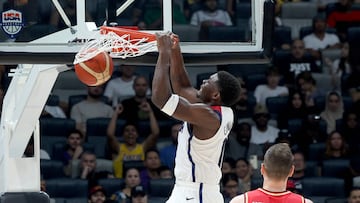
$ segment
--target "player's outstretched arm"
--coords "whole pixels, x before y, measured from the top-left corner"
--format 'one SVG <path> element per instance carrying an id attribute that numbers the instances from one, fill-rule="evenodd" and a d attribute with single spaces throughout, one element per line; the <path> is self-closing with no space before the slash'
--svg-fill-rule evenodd
<path id="1" fill-rule="evenodd" d="M 196 94 L 197 94 L 197 90 L 192 86 L 187 72 L 184 63 L 183 56 L 181 52 L 180 43 L 179 37 L 175 34 L 171 34 L 171 37 L 173 41 L 173 44 L 171 48 L 170 69 L 170 74 L 171 84 L 174 92 L 179 95 L 187 99 L 189 102 L 194 103 L 199 101 Z"/>
<path id="2" fill-rule="evenodd" d="M 154 74 L 152 85 L 152 103 L 160 109 L 167 114 L 179 120 L 186 121 L 194 125 L 194 129 L 201 129 L 201 134 L 193 133 L 201 139 L 211 138 L 205 136 L 213 136 L 218 129 L 220 125 L 220 119 L 216 113 L 208 106 L 204 104 L 191 104 L 187 99 L 180 96 L 172 93 L 171 88 L 169 77 L 169 67 L 170 60 L 172 41 L 169 34 L 161 34 L 157 33 L 157 41 L 159 54 Z"/>

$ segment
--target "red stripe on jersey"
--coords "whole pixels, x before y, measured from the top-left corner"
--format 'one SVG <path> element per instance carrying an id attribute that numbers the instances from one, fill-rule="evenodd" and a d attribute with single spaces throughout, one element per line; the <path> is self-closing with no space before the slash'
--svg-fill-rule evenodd
<path id="1" fill-rule="evenodd" d="M 221 114 L 221 106 L 211 106 L 211 108 L 215 111 L 216 111 Z"/>
<path id="2" fill-rule="evenodd" d="M 264 190 L 260 188 L 257 189 L 249 192 L 247 192 L 247 202 L 252 203 L 254 202 L 259 203 L 290 203 L 288 202 L 295 203 L 302 203 L 304 202 L 304 198 L 300 195 L 293 193 L 289 191 L 281 192 L 277 192 L 277 193 Z"/>

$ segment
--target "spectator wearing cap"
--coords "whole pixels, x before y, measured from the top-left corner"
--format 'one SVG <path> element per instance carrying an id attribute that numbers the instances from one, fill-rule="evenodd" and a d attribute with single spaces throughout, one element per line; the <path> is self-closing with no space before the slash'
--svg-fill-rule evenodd
<path id="1" fill-rule="evenodd" d="M 132 203 L 148 203 L 148 197 L 147 193 L 145 189 L 142 185 L 137 185 L 139 186 L 134 187 L 131 192 L 131 197 Z"/>
<path id="2" fill-rule="evenodd" d="M 102 187 L 98 185 L 93 187 L 92 187 L 89 192 L 88 201 L 90 203 L 105 203 L 106 201 L 106 192 L 103 187 Z"/>
<path id="3" fill-rule="evenodd" d="M 275 142 L 277 137 L 278 137 L 279 129 L 269 125 L 268 122 L 269 124 L 270 115 L 266 107 L 266 106 L 259 104 L 255 106 L 253 120 L 255 121 L 255 125 L 251 127 L 251 134 L 250 143 L 266 146 Z"/>

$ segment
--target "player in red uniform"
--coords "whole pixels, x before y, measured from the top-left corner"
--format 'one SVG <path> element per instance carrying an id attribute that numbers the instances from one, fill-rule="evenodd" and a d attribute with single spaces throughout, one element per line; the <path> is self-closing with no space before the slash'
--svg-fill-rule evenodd
<path id="1" fill-rule="evenodd" d="M 229 203 L 290 203 L 312 203 L 312 200 L 306 199 L 302 196 L 291 192 L 286 190 L 287 182 L 288 178 L 291 177 L 294 171 L 293 160 L 293 156 L 291 150 L 288 145 L 289 144 L 281 143 L 272 146 L 267 150 L 264 157 L 264 161 L 261 165 L 261 173 L 264 179 L 263 183 L 263 187 L 252 191 L 247 192 L 232 199 Z"/>

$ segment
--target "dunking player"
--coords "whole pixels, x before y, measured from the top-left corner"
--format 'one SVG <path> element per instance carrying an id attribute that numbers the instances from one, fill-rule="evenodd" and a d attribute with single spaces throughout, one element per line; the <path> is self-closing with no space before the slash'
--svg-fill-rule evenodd
<path id="1" fill-rule="evenodd" d="M 291 150 L 288 145 L 289 144 L 281 143 L 272 146 L 266 151 L 263 164 L 261 166 L 261 173 L 264 180 L 263 187 L 252 191 L 247 192 L 232 199 L 229 203 L 250 203 L 255 202 L 278 203 L 312 203 L 312 201 L 304 198 L 303 196 L 296 194 L 286 190 L 287 183 L 288 177 L 291 177 L 294 171 L 293 160 L 293 156 Z"/>
<path id="2" fill-rule="evenodd" d="M 219 184 L 221 177 L 221 168 L 223 157 L 225 142 L 233 124 L 234 117 L 231 108 L 224 106 L 230 106 L 238 100 L 240 92 L 240 85 L 237 79 L 229 73 L 222 71 L 212 75 L 209 79 L 203 81 L 200 90 L 196 90 L 191 86 L 189 78 L 185 69 L 177 35 L 169 33 L 157 33 L 157 42 L 159 54 L 153 80 L 153 89 L 152 100 L 154 104 L 164 112 L 184 122 L 183 126 L 179 133 L 174 172 L 176 179 L 175 185 L 171 195 L 167 203 L 199 203 L 203 202 L 210 203 L 220 203 L 224 202 L 223 198 L 220 192 Z M 174 92 L 170 91 L 172 86 Z"/>

